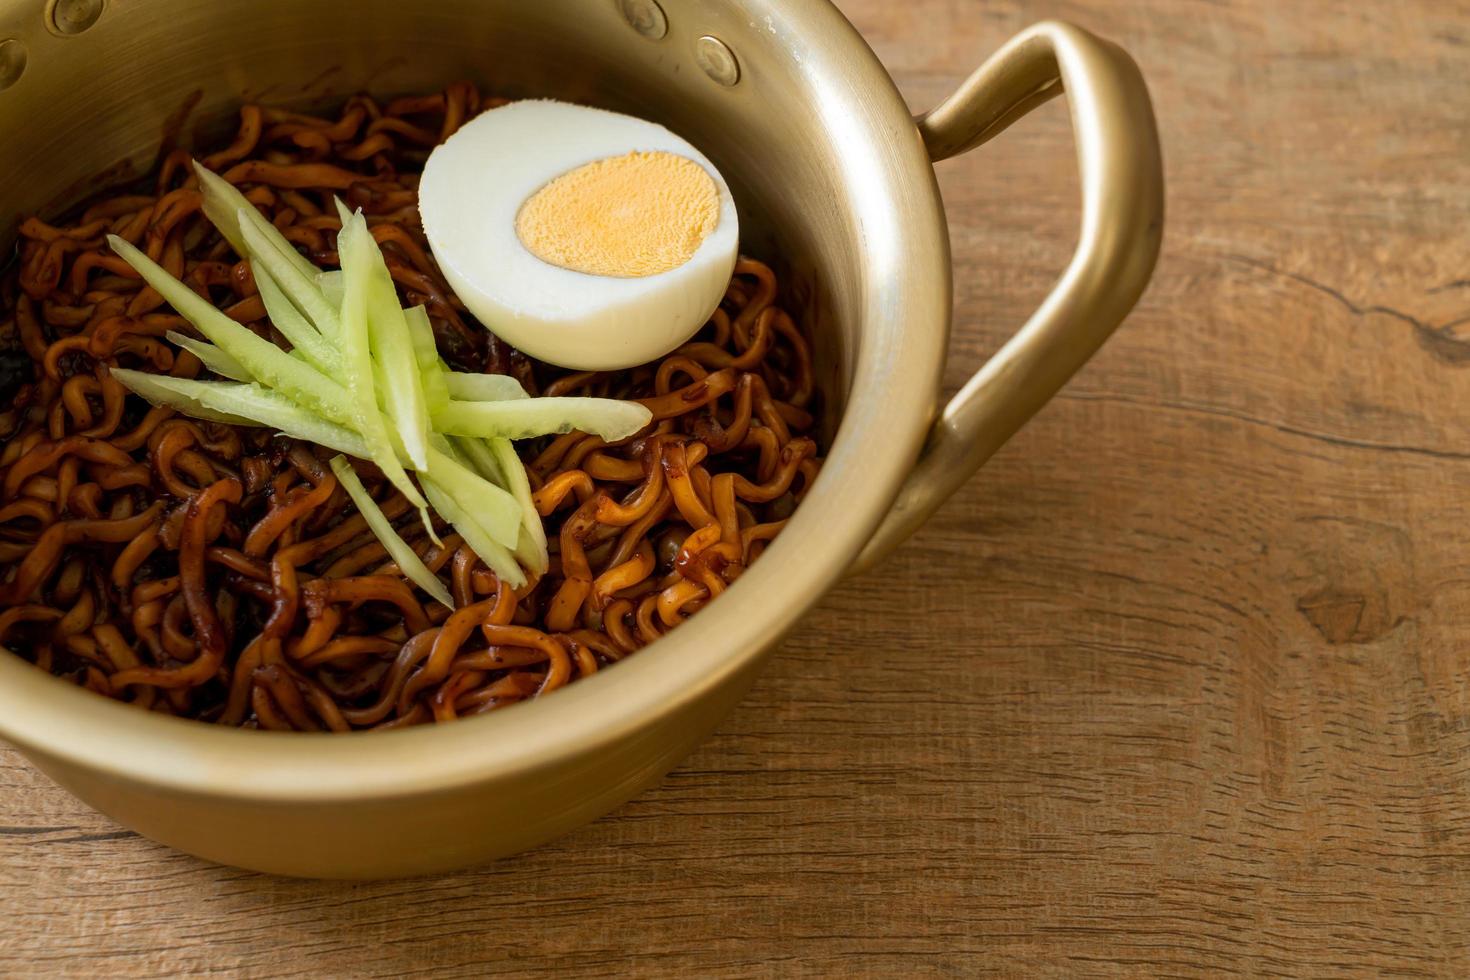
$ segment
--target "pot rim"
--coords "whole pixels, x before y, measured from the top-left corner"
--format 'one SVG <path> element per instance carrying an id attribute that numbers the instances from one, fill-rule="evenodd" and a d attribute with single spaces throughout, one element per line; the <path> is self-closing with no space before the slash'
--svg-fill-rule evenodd
<path id="1" fill-rule="evenodd" d="M 872 197 L 852 219 L 865 250 L 860 305 L 863 324 L 904 323 L 903 343 L 880 346 L 871 327 L 861 332 L 847 405 L 821 474 L 790 522 L 761 558 L 726 591 L 745 598 L 722 598 L 629 660 L 570 685 L 549 698 L 450 723 L 380 733 L 306 734 L 235 730 L 144 712 L 54 678 L 13 655 L 0 656 L 0 735 L 31 755 L 170 793 L 277 803 L 321 803 L 418 795 L 546 768 L 618 741 L 726 683 L 773 645 L 833 586 L 887 512 L 921 447 L 930 423 L 948 336 L 950 305 L 949 245 L 937 184 L 917 129 L 894 82 L 860 34 L 832 4 L 742 0 L 752 22 L 767 25 L 760 41 L 784 46 L 816 97 L 832 109 L 823 116 L 847 146 L 864 146 L 865 153 L 847 153 L 848 182 L 860 182 Z"/>

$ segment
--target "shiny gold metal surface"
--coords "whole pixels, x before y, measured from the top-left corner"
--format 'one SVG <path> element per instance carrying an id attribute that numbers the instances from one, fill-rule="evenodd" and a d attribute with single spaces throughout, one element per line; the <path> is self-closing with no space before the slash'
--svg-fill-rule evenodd
<path id="1" fill-rule="evenodd" d="M 1082 190 L 1082 216 L 1079 243 L 1068 268 L 1033 316 L 945 406 L 929 435 L 925 449 L 889 513 L 853 566 L 865 570 L 908 536 L 1081 368 L 1134 306 L 1151 276 L 1161 244 L 1164 212 L 1162 164 L 1154 119 L 1144 80 L 1130 57 L 1116 46 L 1066 23 L 1044 22 L 1023 31 L 977 69 L 955 93 L 917 121 L 930 155 L 936 162 L 983 144 L 1028 112 L 1065 90 L 1070 100 Z"/>
<path id="2" fill-rule="evenodd" d="M 383 94 L 430 89 L 464 76 L 504 95 L 548 95 L 635 113 L 665 123 L 701 147 L 727 177 L 741 209 L 746 250 L 773 259 L 817 335 L 818 372 L 829 409 L 831 449 L 821 477 L 770 552 L 703 613 L 628 661 L 539 701 L 442 727 L 363 735 L 295 735 L 227 730 L 148 714 L 65 684 L 12 657 L 0 654 L 0 734 L 76 795 L 139 832 L 212 860 L 291 875 L 382 878 L 467 865 L 535 845 L 601 815 L 666 772 L 720 721 L 751 683 L 770 648 L 870 544 L 867 561 L 894 544 L 1045 401 L 1107 335 L 1141 291 L 1157 249 L 1162 197 L 1157 144 L 1144 86 L 1126 55 L 1072 27 L 1042 24 L 1017 39 L 917 126 L 872 51 L 826 0 L 662 0 L 667 30 L 657 39 L 630 26 L 620 0 L 425 0 L 156 0 L 107 3 L 83 34 L 48 31 L 45 0 L 0 0 L 0 38 L 17 38 L 28 55 L 24 71 L 0 97 L 0 239 L 9 240 L 17 214 L 52 212 L 148 168 L 163 141 L 193 145 L 218 135 L 241 100 L 312 105 L 364 89 Z M 948 244 L 930 160 L 981 142 L 1055 89 L 1057 77 L 1068 87 L 1083 168 L 1083 233 L 1078 255 L 1043 308 L 932 424 L 951 311 Z M 738 84 L 719 84 L 698 66 L 697 41 L 718 37 L 739 65 Z"/>

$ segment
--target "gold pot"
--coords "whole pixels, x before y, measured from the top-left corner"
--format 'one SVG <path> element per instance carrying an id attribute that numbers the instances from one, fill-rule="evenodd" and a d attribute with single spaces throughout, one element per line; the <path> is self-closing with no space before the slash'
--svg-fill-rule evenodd
<path id="1" fill-rule="evenodd" d="M 1154 267 L 1162 226 L 1162 165 L 1149 100 L 1137 68 L 1120 49 L 1068 24 L 1044 23 L 1022 32 L 917 125 L 880 63 L 853 28 L 824 0 L 210 0 L 0 0 L 0 236 L 9 239 L 16 214 L 54 213 L 98 187 L 146 170 L 164 137 L 217 138 L 242 100 L 320 104 L 362 89 L 384 94 L 429 90 L 464 76 L 501 95 L 547 95 L 629 111 L 670 125 L 715 160 L 737 195 L 748 252 L 773 259 L 815 334 L 832 447 L 819 481 L 770 551 L 717 602 L 650 648 L 547 699 L 446 726 L 371 735 L 299 735 L 230 730 L 148 714 L 65 684 L 10 656 L 0 656 L 0 734 L 74 794 L 138 832 L 214 861 L 296 876 L 384 877 L 452 869 L 531 847 L 604 814 L 664 774 L 715 727 L 747 689 L 772 646 L 849 568 L 869 566 L 910 532 L 1079 369 L 1134 304 Z M 950 323 L 950 265 L 945 221 L 930 162 L 977 146 L 1062 89 L 1069 97 L 1081 167 L 1082 223 L 1077 255 L 1040 309 L 945 407 L 935 405 Z"/>

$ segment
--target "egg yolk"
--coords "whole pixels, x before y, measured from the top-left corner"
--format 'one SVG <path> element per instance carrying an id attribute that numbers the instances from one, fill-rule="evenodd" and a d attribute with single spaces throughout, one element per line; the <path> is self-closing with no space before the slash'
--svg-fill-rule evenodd
<path id="1" fill-rule="evenodd" d="M 516 232 L 524 247 L 539 259 L 562 268 L 591 275 L 624 278 L 652 276 L 686 264 L 719 221 L 720 203 L 717 185 L 701 165 L 685 157 L 662 151 L 638 151 L 591 162 L 556 177 L 525 201 L 516 218 Z"/>

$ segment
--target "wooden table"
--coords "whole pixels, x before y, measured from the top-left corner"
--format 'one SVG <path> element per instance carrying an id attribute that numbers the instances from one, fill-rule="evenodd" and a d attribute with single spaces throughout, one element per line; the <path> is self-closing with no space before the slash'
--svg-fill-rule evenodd
<path id="1" fill-rule="evenodd" d="M 887 572 L 844 584 L 805 624 L 722 732 L 653 791 L 560 843 L 481 871 L 425 881 L 353 885 L 279 880 L 207 865 L 141 839 L 80 806 L 8 751 L 0 749 L 0 974 L 562 975 L 601 969 L 680 975 L 1081 973 L 1466 975 L 1470 968 L 1470 329 L 1470 6 L 1462 0 L 1398 2 L 844 0 L 916 108 L 935 102 L 1008 35 L 1044 15 L 1073 19 L 1123 43 L 1142 64 L 1157 102 L 1170 184 L 1165 253 L 1152 289 L 1106 350 L 891 562 Z M 1075 237 L 1075 163 L 1064 106 L 1054 103 L 989 147 L 941 167 L 957 266 L 957 321 L 949 383 L 957 386 L 1025 317 L 1065 262 Z"/>

